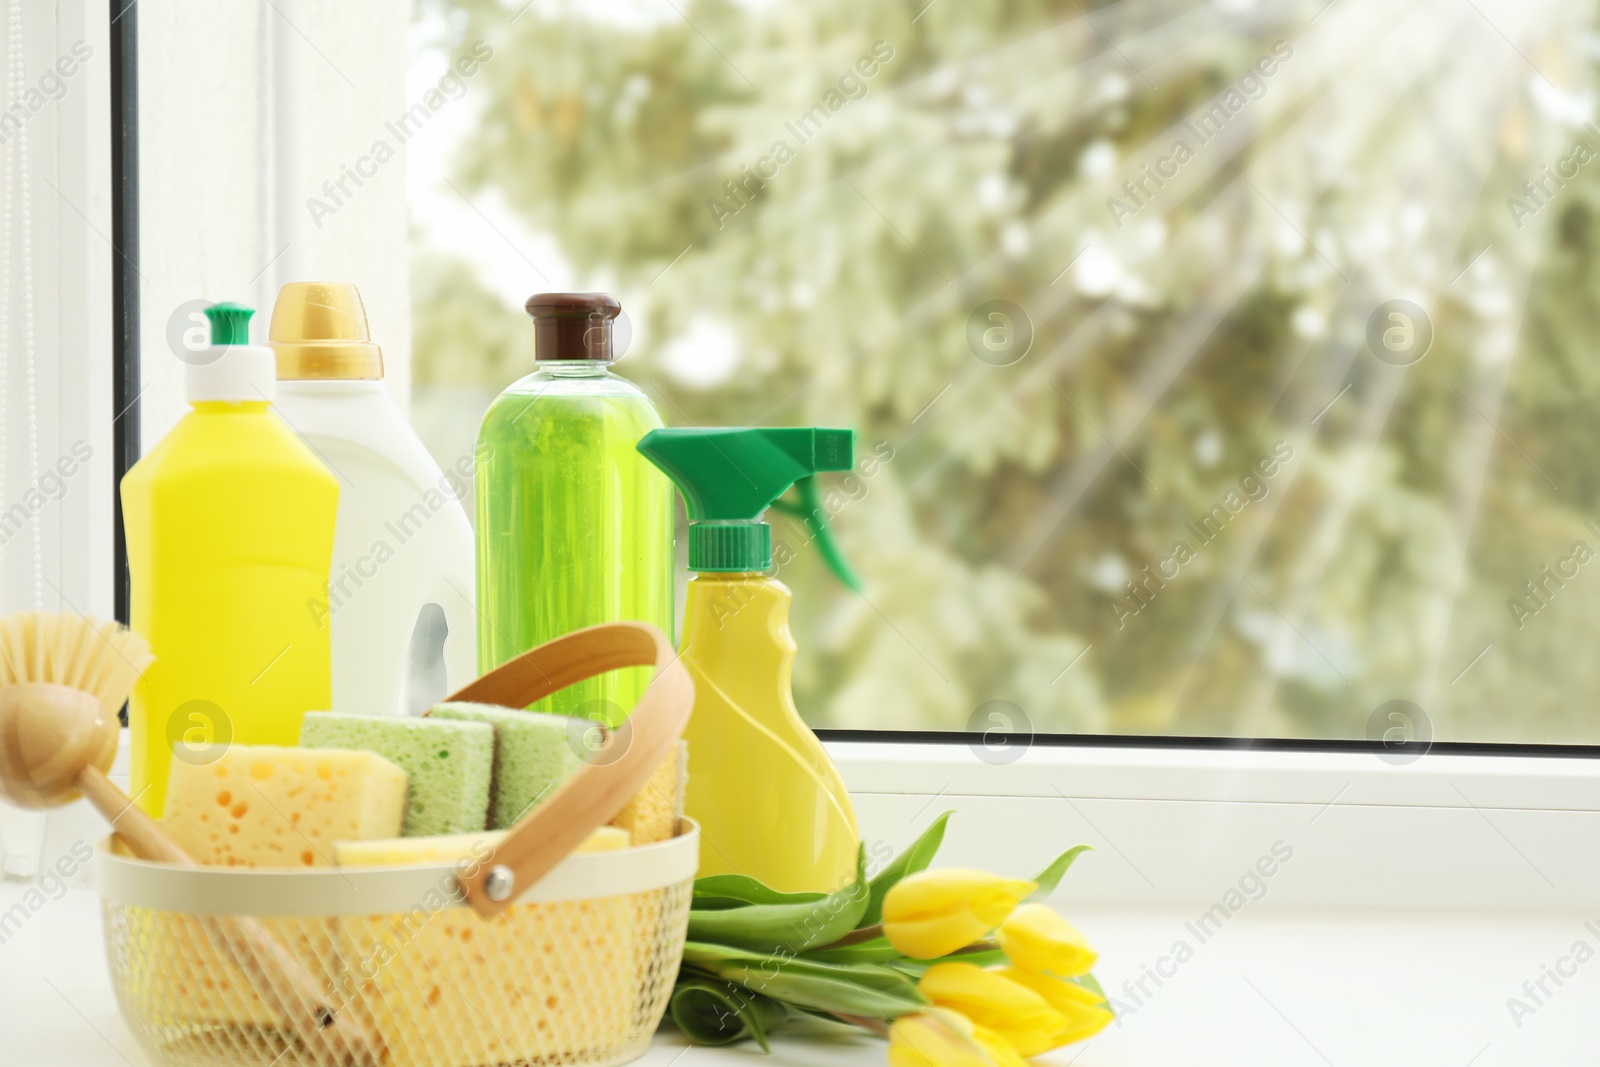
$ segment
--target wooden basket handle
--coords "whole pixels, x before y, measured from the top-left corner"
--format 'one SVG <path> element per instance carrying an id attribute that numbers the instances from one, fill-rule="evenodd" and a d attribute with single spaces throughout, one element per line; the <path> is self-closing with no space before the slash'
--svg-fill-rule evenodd
<path id="1" fill-rule="evenodd" d="M 594 831 L 617 815 L 671 753 L 686 726 L 694 703 L 694 683 L 664 634 L 652 625 L 635 621 L 595 625 L 550 641 L 510 660 L 451 695 L 448 700 L 494 704 L 519 709 L 578 682 L 621 667 L 653 666 L 656 674 L 627 720 L 551 795 L 519 819 L 488 860 L 457 878 L 468 904 L 483 918 L 492 918 L 557 865 Z"/>

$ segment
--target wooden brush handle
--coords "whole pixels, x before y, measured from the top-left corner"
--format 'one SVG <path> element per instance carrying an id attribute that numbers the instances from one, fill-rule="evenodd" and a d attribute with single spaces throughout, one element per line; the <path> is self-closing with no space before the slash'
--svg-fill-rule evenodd
<path id="1" fill-rule="evenodd" d="M 671 754 L 688 721 L 694 702 L 694 684 L 664 634 L 650 624 L 628 622 L 599 625 L 579 630 L 535 648 L 507 662 L 450 696 L 449 700 L 496 704 L 519 709 L 573 684 L 611 670 L 639 666 L 655 666 L 655 676 L 625 723 L 610 734 L 608 742 L 547 798 L 518 821 L 488 861 L 458 879 L 469 905 L 483 918 L 492 918 L 563 860 L 597 828 L 615 816 L 642 789 L 655 769 Z"/>
<path id="2" fill-rule="evenodd" d="M 382 1043 L 365 1029 L 353 1013 L 339 1012 L 318 983 L 301 964 L 258 920 L 250 917 L 201 917 L 199 922 L 222 954 L 240 964 L 252 988 L 264 1003 L 278 1006 L 298 1038 L 315 1054 L 312 1062 L 366 1067 L 375 1067 L 382 1059 Z M 192 868 L 198 866 L 169 835 L 96 767 L 90 766 L 81 770 L 75 785 L 111 825 L 137 858 Z"/>
<path id="3" fill-rule="evenodd" d="M 265 1004 L 276 1006 L 298 1038 L 311 1053 L 312 1063 L 356 1067 L 379 1067 L 385 1055 L 381 1038 L 369 1031 L 352 1010 L 340 1010 L 298 960 L 255 917 L 233 917 L 205 917 L 200 920 L 212 942 L 242 966 L 251 987 Z"/>
<path id="4" fill-rule="evenodd" d="M 110 824 L 137 858 L 189 867 L 198 866 L 159 825 L 96 767 L 90 766 L 80 771 L 76 784 L 80 791 Z"/>

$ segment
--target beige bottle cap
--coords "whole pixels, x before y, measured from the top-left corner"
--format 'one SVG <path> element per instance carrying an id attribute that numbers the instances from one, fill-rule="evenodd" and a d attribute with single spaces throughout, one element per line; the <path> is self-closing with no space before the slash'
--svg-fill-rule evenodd
<path id="1" fill-rule="evenodd" d="M 278 380 L 372 380 L 384 378 L 381 348 L 371 341 L 364 305 L 354 284 L 345 282 L 291 282 L 281 288 L 272 312 L 268 343 L 276 355 Z"/>

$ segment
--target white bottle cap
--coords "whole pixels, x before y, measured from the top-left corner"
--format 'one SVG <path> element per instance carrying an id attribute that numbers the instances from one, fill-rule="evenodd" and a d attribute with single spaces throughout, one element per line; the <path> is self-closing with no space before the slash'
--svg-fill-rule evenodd
<path id="1" fill-rule="evenodd" d="M 229 402 L 271 402 L 275 396 L 276 358 L 271 348 L 248 344 L 248 326 L 253 310 L 240 304 L 222 303 L 207 308 L 205 313 L 209 321 L 211 346 L 189 358 L 185 371 L 185 398 L 191 403 L 212 401 Z"/>
<path id="2" fill-rule="evenodd" d="M 276 358 L 272 348 L 255 345 L 219 345 L 197 354 L 197 359 L 209 359 L 209 362 L 194 362 L 185 366 L 184 381 L 185 399 L 191 403 L 210 401 L 237 402 L 270 402 L 275 398 L 276 375 Z"/>

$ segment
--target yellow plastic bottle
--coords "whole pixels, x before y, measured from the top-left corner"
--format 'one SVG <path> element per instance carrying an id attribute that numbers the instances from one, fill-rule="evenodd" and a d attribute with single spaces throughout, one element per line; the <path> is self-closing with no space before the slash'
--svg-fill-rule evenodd
<path id="1" fill-rule="evenodd" d="M 788 626 L 791 592 L 782 582 L 756 574 L 701 573 L 688 583 L 681 656 L 696 685 L 696 706 L 685 734 L 691 753 L 685 812 L 700 823 L 702 836 L 700 875 L 743 873 L 783 892 L 830 891 L 848 883 L 855 871 L 859 835 L 851 801 L 826 751 L 798 713 L 791 692 L 791 674 L 796 648 Z"/>
<path id="2" fill-rule="evenodd" d="M 826 751 L 799 714 L 792 697 L 791 676 L 796 647 L 788 626 L 791 592 L 781 581 L 763 574 L 772 564 L 771 533 L 760 516 L 796 483 L 818 547 L 841 578 L 855 584 L 822 524 L 811 475 L 851 468 L 851 431 L 809 429 L 662 429 L 646 434 L 637 447 L 671 477 L 685 497 L 689 515 L 689 569 L 698 573 L 688 584 L 680 654 L 696 685 L 696 705 L 686 732 L 690 765 L 685 807 L 702 831 L 699 875 L 743 874 L 781 892 L 835 891 L 855 875 L 860 836 L 850 798 Z"/>
<path id="3" fill-rule="evenodd" d="M 272 350 L 246 344 L 250 309 L 224 303 L 209 309 L 212 346 L 185 367 L 185 394 L 193 409 L 123 478 L 120 489 L 131 581 L 131 627 L 149 641 L 155 660 L 136 687 L 130 701 L 131 793 L 144 810 L 159 817 L 163 810 L 171 758 L 209 763 L 229 744 L 296 745 L 304 712 L 330 707 L 330 631 L 311 607 L 322 598 L 331 560 L 338 493 L 336 477 L 275 413 L 270 412 L 276 374 Z"/>

